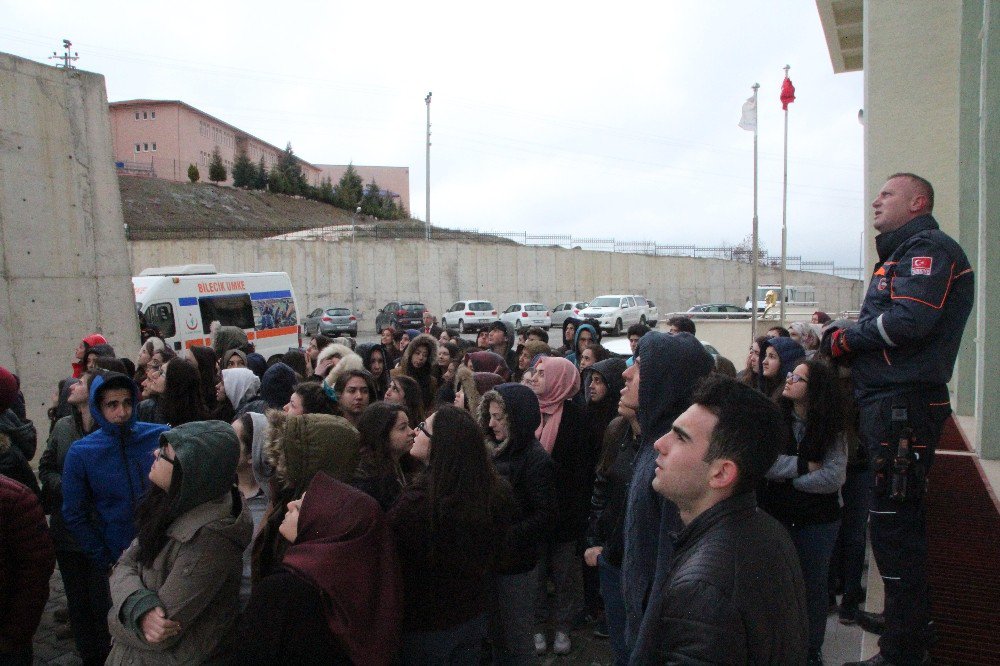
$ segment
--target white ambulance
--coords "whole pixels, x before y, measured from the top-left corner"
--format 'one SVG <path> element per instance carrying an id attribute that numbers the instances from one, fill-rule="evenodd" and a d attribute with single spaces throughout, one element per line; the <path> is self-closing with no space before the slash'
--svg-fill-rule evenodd
<path id="1" fill-rule="evenodd" d="M 288 273 L 281 272 L 219 274 L 211 264 L 192 264 L 145 269 L 132 279 L 138 311 L 143 314 L 149 327 L 157 330 L 168 346 L 176 351 L 196 345 L 211 346 L 210 329 L 212 322 L 243 328 L 257 352 L 266 357 L 300 347 L 300 333 L 295 299 Z"/>

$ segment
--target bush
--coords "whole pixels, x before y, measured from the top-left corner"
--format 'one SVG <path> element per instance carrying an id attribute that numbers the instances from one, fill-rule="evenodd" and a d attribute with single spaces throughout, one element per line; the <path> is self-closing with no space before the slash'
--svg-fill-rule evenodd
<path id="1" fill-rule="evenodd" d="M 227 171 L 223 163 L 218 147 L 217 145 L 213 151 L 211 161 L 209 167 L 209 177 L 210 181 L 217 183 L 225 181 L 227 178 Z"/>
<path id="2" fill-rule="evenodd" d="M 187 175 L 191 183 L 197 183 L 200 179 L 200 173 L 198 167 L 193 163 L 188 166 Z"/>

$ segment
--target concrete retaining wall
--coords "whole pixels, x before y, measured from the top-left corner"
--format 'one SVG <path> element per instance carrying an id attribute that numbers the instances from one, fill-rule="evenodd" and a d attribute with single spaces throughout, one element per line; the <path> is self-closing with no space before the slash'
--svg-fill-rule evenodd
<path id="1" fill-rule="evenodd" d="M 74 349 L 85 334 L 101 331 L 121 354 L 135 355 L 138 333 L 118 185 L 113 164 L 104 77 L 76 70 L 63 70 L 0 53 L 0 247 L 0 364 L 19 374 L 28 405 L 29 417 L 36 421 L 42 449 L 47 429 L 45 414 L 56 381 L 70 375 Z"/>
<path id="2" fill-rule="evenodd" d="M 521 300 L 535 300 L 552 306 L 564 300 L 587 299 L 606 293 L 642 293 L 656 302 L 661 313 L 684 310 L 696 303 L 723 302 L 743 305 L 749 292 L 750 266 L 730 261 L 681 257 L 662 257 L 553 248 L 468 243 L 456 241 L 379 241 L 358 239 L 354 244 L 357 309 L 362 313 L 361 330 L 372 330 L 377 309 L 394 299 L 421 299 L 437 316 L 459 298 L 486 298 L 500 308 Z M 148 267 L 192 263 L 214 263 L 221 272 L 280 270 L 289 272 L 302 311 L 330 304 L 351 305 L 351 240 L 336 241 L 300 240 L 229 241 L 215 240 L 170 241 L 135 241 L 128 245 L 135 274 Z M 862 297 L 861 282 L 822 274 L 788 271 L 789 284 L 815 286 L 820 308 L 832 313 L 858 309 Z M 760 284 L 779 282 L 779 270 L 759 270 Z"/>

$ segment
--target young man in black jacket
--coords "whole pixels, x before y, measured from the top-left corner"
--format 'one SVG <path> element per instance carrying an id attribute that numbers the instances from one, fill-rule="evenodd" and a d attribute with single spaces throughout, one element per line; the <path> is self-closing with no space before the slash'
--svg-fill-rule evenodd
<path id="1" fill-rule="evenodd" d="M 653 490 L 676 503 L 684 528 L 677 537 L 671 570 L 661 588 L 652 591 L 662 599 L 655 663 L 798 664 L 806 662 L 808 627 L 804 584 L 796 551 L 786 531 L 776 520 L 757 508 L 754 488 L 776 459 L 781 435 L 781 418 L 775 406 L 759 393 L 726 377 L 715 376 L 704 381 L 692 397 L 692 404 L 654 444 L 657 454 Z"/>

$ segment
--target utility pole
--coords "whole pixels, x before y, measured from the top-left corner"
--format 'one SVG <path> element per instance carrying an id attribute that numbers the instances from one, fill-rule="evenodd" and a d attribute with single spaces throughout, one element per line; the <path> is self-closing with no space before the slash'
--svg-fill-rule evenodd
<path id="1" fill-rule="evenodd" d="M 66 52 L 62 55 L 58 55 L 55 50 L 48 59 L 63 60 L 62 64 L 56 64 L 56 67 L 61 67 L 67 69 L 75 69 L 75 65 L 70 64 L 74 61 L 79 60 L 78 52 L 71 52 L 72 42 L 67 39 L 63 39 L 63 46 Z"/>
<path id="2" fill-rule="evenodd" d="M 430 139 L 431 135 L 430 112 L 430 108 L 432 93 L 429 91 L 425 98 L 425 102 L 427 109 L 426 134 L 426 170 L 425 183 L 426 187 L 425 202 L 425 240 L 430 240 L 430 151 L 431 143 Z"/>

